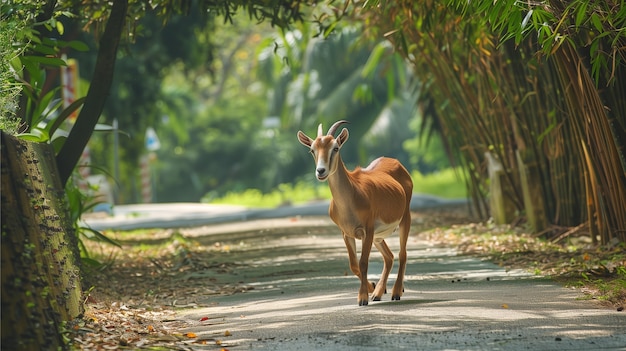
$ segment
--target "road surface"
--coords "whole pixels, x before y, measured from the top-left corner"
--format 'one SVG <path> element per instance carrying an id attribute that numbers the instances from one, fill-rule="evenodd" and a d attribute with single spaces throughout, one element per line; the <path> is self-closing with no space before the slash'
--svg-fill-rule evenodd
<path id="1" fill-rule="evenodd" d="M 118 208 L 117 216 L 100 219 L 89 219 L 88 223 L 96 228 L 185 227 L 179 232 L 205 244 L 218 243 L 229 246 L 230 252 L 219 259 L 237 268 L 226 273 L 207 271 L 203 278 L 223 284 L 246 286 L 246 293 L 209 297 L 197 308 L 179 310 L 179 316 L 198 338 L 188 346 L 196 350 L 340 350 L 626 350 L 626 313 L 603 307 L 596 302 L 580 300 L 580 291 L 563 287 L 546 278 L 533 276 L 521 271 L 508 271 L 475 257 L 459 256 L 453 248 L 436 246 L 413 232 L 409 242 L 408 263 L 404 294 L 400 301 L 391 301 L 388 293 L 382 300 L 361 308 L 357 303 L 358 279 L 349 272 L 346 250 L 338 230 L 325 214 L 327 204 L 322 203 L 304 208 L 285 208 L 272 211 L 190 204 L 135 205 Z M 382 269 L 380 255 L 373 249 L 369 268 L 370 280 L 376 280 Z M 397 253 L 397 234 L 386 240 L 392 250 Z M 389 291 L 395 278 L 393 270 L 388 285 Z"/>
<path id="2" fill-rule="evenodd" d="M 405 293 L 400 301 L 392 301 L 388 293 L 382 300 L 361 308 L 357 303 L 358 279 L 349 272 L 344 244 L 333 224 L 325 217 L 292 219 L 268 219 L 187 229 L 182 233 L 195 239 L 220 242 L 231 247 L 228 260 L 237 263 L 237 272 L 226 275 L 215 274 L 215 279 L 224 283 L 243 284 L 251 288 L 244 293 L 210 298 L 203 302 L 207 307 L 180 311 L 181 318 L 193 326 L 187 330 L 210 343 L 219 343 L 227 350 L 516 350 L 626 350 L 626 313 L 602 307 L 593 301 L 581 301 L 579 291 L 565 288 L 546 278 L 533 276 L 521 271 L 506 272 L 502 268 L 473 257 L 459 256 L 453 248 L 437 247 L 416 235 L 410 239 Z M 382 267 L 380 255 L 373 250 L 369 271 L 371 279 L 377 279 Z M 387 240 L 393 251 L 397 252 L 397 235 Z M 391 275 L 389 289 L 395 277 Z"/>
<path id="3" fill-rule="evenodd" d="M 257 219 L 278 218 L 301 216 L 328 216 L 329 200 L 323 200 L 295 206 L 287 206 L 267 209 L 263 208 L 248 208 L 243 206 L 206 204 L 200 203 L 174 203 L 115 205 L 111 217 L 102 212 L 99 216 L 91 216 L 85 221 L 89 226 L 97 230 L 115 229 L 120 230 L 130 230 L 144 228 L 176 228 L 239 221 L 245 221 Z M 468 199 L 445 199 L 434 196 L 421 194 L 414 194 L 410 205 L 413 211 L 424 209 L 467 204 Z"/>

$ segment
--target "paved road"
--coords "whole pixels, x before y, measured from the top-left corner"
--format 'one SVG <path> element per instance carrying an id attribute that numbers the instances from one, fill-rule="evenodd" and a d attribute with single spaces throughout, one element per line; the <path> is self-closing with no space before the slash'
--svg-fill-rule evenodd
<path id="1" fill-rule="evenodd" d="M 507 350 L 626 350 L 626 312 L 603 308 L 594 301 L 580 301 L 580 292 L 562 287 L 546 278 L 535 277 L 520 271 L 508 272 L 492 264 L 473 257 L 458 256 L 453 248 L 436 247 L 414 233 L 410 240 L 405 294 L 400 301 L 390 301 L 390 295 L 385 295 L 382 300 L 359 308 L 356 298 L 359 282 L 349 271 L 343 241 L 326 214 L 327 202 L 299 208 L 285 208 L 272 211 L 193 204 L 134 205 L 118 207 L 115 217 L 87 220 L 96 229 L 110 228 L 127 229 L 146 227 L 183 227 L 181 234 L 209 244 L 218 242 L 231 248 L 229 254 L 220 256 L 225 264 L 235 264 L 236 270 L 228 273 L 208 272 L 207 277 L 223 284 L 242 285 L 250 288 L 247 292 L 226 296 L 214 296 L 200 302 L 207 307 L 180 310 L 180 317 L 193 327 L 188 329 L 210 345 L 189 344 L 192 349 L 207 350 L 219 349 L 216 343 L 229 350 Z M 380 255 L 373 250 L 370 266 L 370 279 L 377 279 L 382 267 Z M 397 253 L 397 235 L 386 240 L 393 251 Z M 426 207 L 442 204 L 435 199 Z M 396 278 L 392 274 L 388 288 Z"/>
<path id="2" fill-rule="evenodd" d="M 300 216 L 326 216 L 328 213 L 329 201 L 319 201 L 302 205 L 281 207 L 272 209 L 262 209 L 248 208 L 241 206 L 218 205 L 195 203 L 175 203 L 119 205 L 114 207 L 112 216 L 107 216 L 103 213 L 99 216 L 92 216 L 85 221 L 94 229 L 99 230 L 111 229 L 128 230 L 143 228 L 177 228 L 237 221 L 244 221 L 256 219 L 277 218 Z M 462 204 L 467 204 L 467 199 L 445 199 L 430 195 L 414 194 L 411 203 L 412 210 L 416 210 Z"/>
<path id="3" fill-rule="evenodd" d="M 186 229 L 183 235 L 230 245 L 229 261 L 238 263 L 235 274 L 216 274 L 214 278 L 225 283 L 244 284 L 254 289 L 233 295 L 212 297 L 203 302 L 207 307 L 181 311 L 181 317 L 193 326 L 188 330 L 211 343 L 219 342 L 229 350 L 626 350 L 626 313 L 604 308 L 592 301 L 581 301 L 579 292 L 559 286 L 548 279 L 531 276 L 521 271 L 507 272 L 492 264 L 472 257 L 457 256 L 454 249 L 437 247 L 414 234 L 410 240 L 405 294 L 400 301 L 391 301 L 388 293 L 381 302 L 371 302 L 367 307 L 358 307 L 356 298 L 359 281 L 348 272 L 347 259 L 343 242 L 332 223 L 323 217 L 295 219 L 267 219 Z M 377 279 L 382 267 L 380 256 L 374 252 L 370 265 L 370 279 Z M 397 253 L 397 235 L 387 241 Z"/>

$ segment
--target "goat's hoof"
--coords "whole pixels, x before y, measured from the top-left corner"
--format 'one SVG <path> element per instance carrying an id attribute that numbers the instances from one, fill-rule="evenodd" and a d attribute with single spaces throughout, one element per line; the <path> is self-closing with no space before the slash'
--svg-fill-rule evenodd
<path id="1" fill-rule="evenodd" d="M 400 295 L 396 295 L 392 296 L 392 302 L 393 300 L 397 300 L 399 301 L 400 299 Z"/>
<path id="2" fill-rule="evenodd" d="M 359 302 L 359 306 L 366 306 L 368 305 L 368 301 L 366 300 L 362 300 L 360 301 Z"/>
<path id="3" fill-rule="evenodd" d="M 381 297 L 379 296 L 374 296 L 372 299 L 372 301 L 381 301 Z"/>

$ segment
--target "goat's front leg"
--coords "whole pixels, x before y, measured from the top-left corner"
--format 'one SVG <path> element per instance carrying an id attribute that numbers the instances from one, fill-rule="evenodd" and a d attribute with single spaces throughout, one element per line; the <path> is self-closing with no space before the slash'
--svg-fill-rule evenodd
<path id="1" fill-rule="evenodd" d="M 356 246 L 355 238 L 344 235 L 343 236 L 344 242 L 346 246 L 349 258 L 349 263 L 351 271 L 361 280 L 361 277 L 359 263 L 357 259 Z M 374 283 L 368 283 L 368 292 L 370 293 L 374 291 L 375 285 Z"/>
<path id="2" fill-rule="evenodd" d="M 372 288 L 375 286 L 369 282 L 367 278 L 369 258 L 373 242 L 373 229 L 365 231 L 367 232 L 362 237 L 362 245 L 361 256 L 359 262 L 360 277 L 361 282 L 358 296 L 358 300 L 359 306 L 364 306 L 368 305 L 369 296 L 368 293 L 373 292 Z"/>

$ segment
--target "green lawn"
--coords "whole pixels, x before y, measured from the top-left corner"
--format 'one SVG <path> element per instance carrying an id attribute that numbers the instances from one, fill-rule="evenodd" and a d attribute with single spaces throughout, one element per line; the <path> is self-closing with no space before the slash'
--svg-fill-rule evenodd
<path id="1" fill-rule="evenodd" d="M 299 204 L 321 199 L 330 199 L 331 195 L 326 183 L 320 183 L 316 182 L 299 182 L 295 184 L 282 184 L 276 189 L 269 193 L 264 194 L 257 189 L 248 189 L 242 192 L 234 193 L 230 193 L 220 198 L 212 199 L 209 203 L 218 204 L 222 204 L 239 205 L 257 208 L 269 208 L 279 206 L 285 204 Z M 434 195 L 446 198 L 459 198 L 466 197 L 466 187 L 464 182 L 458 178 L 453 169 L 447 169 L 434 173 L 423 175 L 418 172 L 413 172 L 412 176 L 414 184 L 414 193 Z"/>

